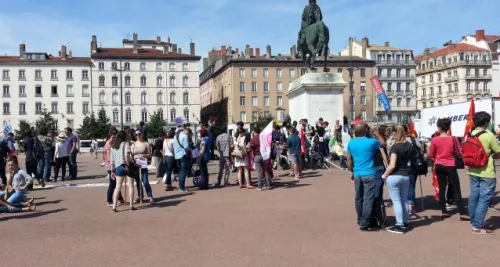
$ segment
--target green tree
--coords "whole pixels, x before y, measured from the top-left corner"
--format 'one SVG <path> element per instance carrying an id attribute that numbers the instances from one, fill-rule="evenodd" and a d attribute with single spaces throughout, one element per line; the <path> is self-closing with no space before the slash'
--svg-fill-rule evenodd
<path id="1" fill-rule="evenodd" d="M 260 116 L 260 114 L 257 119 L 257 122 L 254 123 L 254 126 L 258 127 L 262 130 L 275 118 L 270 115 L 264 116 Z"/>
<path id="2" fill-rule="evenodd" d="M 84 140 L 94 139 L 98 138 L 99 130 L 99 126 L 96 118 L 94 113 L 93 111 L 90 115 L 85 117 L 81 126 L 76 131 L 77 136 L 81 139 Z"/>
<path id="3" fill-rule="evenodd" d="M 107 117 L 106 113 L 104 109 L 105 108 L 101 108 L 98 113 L 97 120 L 97 129 L 95 138 L 106 138 L 109 132 L 111 125 L 109 117 Z"/>
<path id="4" fill-rule="evenodd" d="M 156 138 L 160 136 L 164 133 L 164 130 L 167 125 L 167 121 L 163 119 L 162 113 L 159 113 L 155 111 L 150 117 L 150 119 L 147 125 L 148 134 L 148 138 L 152 138 L 150 137 Z"/>
<path id="5" fill-rule="evenodd" d="M 18 141 L 23 140 L 23 138 L 28 136 L 31 131 L 31 135 L 32 134 L 36 133 L 35 128 L 32 124 L 25 120 L 21 120 L 18 125 L 19 129 L 15 129 L 15 140 Z"/>
<path id="6" fill-rule="evenodd" d="M 44 108 L 38 120 L 36 121 L 35 126 L 36 132 L 38 133 L 42 127 L 46 127 L 49 131 L 52 131 L 57 132 L 58 130 L 57 120 L 56 119 L 52 117 L 51 113 L 45 108 Z"/>

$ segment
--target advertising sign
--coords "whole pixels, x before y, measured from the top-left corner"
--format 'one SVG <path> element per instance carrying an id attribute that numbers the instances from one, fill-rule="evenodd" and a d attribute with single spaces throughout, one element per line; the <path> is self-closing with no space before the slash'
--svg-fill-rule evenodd
<path id="1" fill-rule="evenodd" d="M 385 111 L 390 111 L 391 109 L 390 104 L 388 100 L 387 96 L 377 76 L 375 76 L 370 79 L 370 80 L 383 106 Z"/>

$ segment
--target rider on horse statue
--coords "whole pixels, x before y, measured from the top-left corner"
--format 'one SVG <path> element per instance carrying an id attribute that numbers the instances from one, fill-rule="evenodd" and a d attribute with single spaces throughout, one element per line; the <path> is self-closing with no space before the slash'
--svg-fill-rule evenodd
<path id="1" fill-rule="evenodd" d="M 302 17 L 301 28 L 299 32 L 297 46 L 299 54 L 301 45 L 305 40 L 305 36 L 304 29 L 313 24 L 317 22 L 322 21 L 323 17 L 322 16 L 321 8 L 317 5 L 316 0 L 309 0 L 309 5 L 306 6 L 303 11 Z"/>

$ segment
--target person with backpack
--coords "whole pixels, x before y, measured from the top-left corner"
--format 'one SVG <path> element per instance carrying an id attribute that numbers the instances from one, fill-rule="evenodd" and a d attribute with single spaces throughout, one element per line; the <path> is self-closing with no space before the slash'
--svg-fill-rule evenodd
<path id="1" fill-rule="evenodd" d="M 456 157 L 458 157 L 462 154 L 459 148 L 458 140 L 454 137 L 447 134 L 451 126 L 451 120 L 448 118 L 441 118 L 443 119 L 438 119 L 437 124 L 439 135 L 433 138 L 429 150 L 428 157 L 435 159 L 435 171 L 439 186 L 439 201 L 442 213 L 442 219 L 451 217 L 451 215 L 448 211 L 446 205 L 446 187 L 448 182 L 451 184 L 453 189 L 457 206 L 460 213 L 460 220 L 468 220 L 463 203 L 459 178 L 457 170 L 457 164 Z"/>
<path id="2" fill-rule="evenodd" d="M 41 186 L 43 181 L 38 173 L 37 169 L 38 165 L 38 160 L 40 160 L 43 153 L 39 152 L 40 149 L 42 149 L 40 144 L 35 137 L 34 138 L 30 129 L 27 134 L 23 141 L 24 149 L 26 156 L 25 163 L 26 161 L 26 172 L 31 176 L 36 178 Z"/>
<path id="3" fill-rule="evenodd" d="M 408 210 L 411 215 L 416 215 L 416 182 L 419 176 L 419 175 L 423 175 L 427 174 L 428 170 L 428 166 L 425 160 L 425 155 L 422 148 L 420 144 L 416 138 L 412 136 L 407 125 L 403 125 L 405 132 L 406 136 L 406 140 L 411 144 L 413 148 L 412 153 L 412 165 L 413 167 L 409 177 L 410 184 L 408 190 L 408 197 L 407 201 L 408 205 Z"/>
<path id="4" fill-rule="evenodd" d="M 468 172 L 470 179 L 470 194 L 468 204 L 468 208 L 472 227 L 471 231 L 475 234 L 489 235 L 493 235 L 494 231 L 484 227 L 484 222 L 490 202 L 495 192 L 496 186 L 496 181 L 495 160 L 500 154 L 500 145 L 494 134 L 487 129 L 491 119 L 491 115 L 483 111 L 474 114 L 473 121 L 475 128 L 468 136 L 463 146 L 463 157 L 464 163 L 468 168 Z"/>

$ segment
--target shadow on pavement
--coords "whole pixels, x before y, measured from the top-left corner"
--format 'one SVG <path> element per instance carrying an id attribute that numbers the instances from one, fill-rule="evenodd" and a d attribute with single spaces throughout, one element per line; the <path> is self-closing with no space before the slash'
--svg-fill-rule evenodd
<path id="1" fill-rule="evenodd" d="M 191 195 L 190 193 L 186 194 L 180 194 L 179 192 L 179 194 L 164 196 L 156 198 L 155 199 L 156 202 L 158 203 L 162 202 L 179 198 L 182 198 L 186 196 Z"/>
<path id="2" fill-rule="evenodd" d="M 49 201 L 43 201 L 34 203 L 38 206 L 41 206 L 49 204 L 57 204 L 63 201 L 64 200 L 53 200 Z"/>
<path id="3" fill-rule="evenodd" d="M 62 208 L 60 209 L 45 211 L 38 211 L 22 213 L 17 213 L 20 215 L 15 215 L 11 216 L 3 217 L 0 218 L 0 222 L 8 220 L 17 219 L 22 219 L 35 218 L 51 214 L 61 212 L 67 210 L 66 208 Z"/>
<path id="4" fill-rule="evenodd" d="M 295 188 L 307 186 L 310 186 L 310 184 L 299 183 L 298 181 L 292 181 L 288 182 L 273 182 L 273 186 L 275 189 L 279 188 L 283 188 L 287 189 L 291 188 Z"/>
<path id="5" fill-rule="evenodd" d="M 157 200 L 156 204 L 152 205 L 148 205 L 140 207 L 137 208 L 140 210 L 141 210 L 153 208 L 165 208 L 170 207 L 177 206 L 181 203 L 185 201 L 186 200 L 175 200 L 171 201 L 166 201 L 158 202 Z"/>
<path id="6" fill-rule="evenodd" d="M 484 224 L 484 227 L 488 229 L 495 230 L 496 230 L 500 229 L 500 216 L 492 216 L 486 220 Z"/>

